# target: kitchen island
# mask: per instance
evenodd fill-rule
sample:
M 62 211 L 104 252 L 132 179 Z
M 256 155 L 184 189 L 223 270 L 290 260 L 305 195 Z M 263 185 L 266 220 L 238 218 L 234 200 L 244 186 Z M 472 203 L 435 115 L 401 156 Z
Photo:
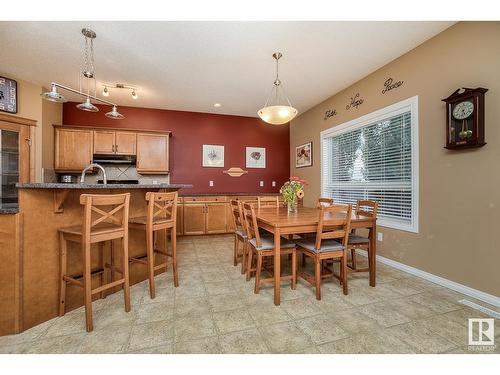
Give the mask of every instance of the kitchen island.
M 10 259 L 9 263 L 2 266 L 3 276 L 0 277 L 0 309 L 2 313 L 0 324 L 0 335 L 20 332 L 58 316 L 59 266 L 58 228 L 82 224 L 82 207 L 79 202 L 80 194 L 106 194 L 131 193 L 130 208 L 130 217 L 146 215 L 145 193 L 149 191 L 176 191 L 183 188 L 191 188 L 193 185 L 179 184 L 75 184 L 53 183 L 21 183 L 17 185 L 19 202 L 18 213 L 12 213 L 9 228 L 3 227 L 0 231 L 0 239 L 2 259 Z M 129 236 L 129 247 L 130 257 L 145 254 L 145 232 L 131 230 Z M 81 272 L 81 251 L 79 245 L 71 243 L 68 248 L 68 272 L 74 274 Z M 83 292 L 81 288 L 68 286 L 66 307 L 67 311 L 83 305 Z M 130 283 L 133 284 L 146 279 L 146 267 L 132 263 L 130 267 Z M 101 262 L 97 246 L 92 256 L 92 268 L 100 268 Z M 109 243 L 104 246 L 104 259 L 109 261 L 113 244 Z M 96 274 L 91 281 L 97 285 L 101 283 L 100 274 Z

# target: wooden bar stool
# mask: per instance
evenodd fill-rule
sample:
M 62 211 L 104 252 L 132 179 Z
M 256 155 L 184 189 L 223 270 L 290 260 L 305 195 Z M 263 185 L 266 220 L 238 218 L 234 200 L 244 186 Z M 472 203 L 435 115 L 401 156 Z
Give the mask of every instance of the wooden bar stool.
M 92 296 L 123 284 L 125 305 L 125 311 L 130 312 L 130 300 L 128 258 L 128 224 L 130 193 L 123 194 L 105 195 L 81 194 L 79 203 L 84 206 L 83 225 L 59 228 L 60 254 L 60 289 L 59 316 L 65 315 L 66 284 L 69 283 L 84 288 L 84 298 L 86 321 L 86 328 L 88 332 L 93 331 L 92 304 Z M 91 270 L 91 244 L 99 243 L 121 239 L 122 259 L 121 268 L 106 264 L 102 264 L 102 269 Z M 67 276 L 67 241 L 80 243 L 82 248 L 83 269 L 82 275 L 74 276 Z M 106 284 L 102 283 L 98 288 L 92 289 L 91 280 L 92 274 L 103 272 L 106 266 L 121 274 L 121 278 Z
M 261 276 L 263 265 L 263 258 L 274 259 L 274 238 L 260 235 L 254 208 L 249 203 L 244 203 L 243 206 L 244 217 L 247 223 L 247 230 L 249 253 L 247 263 L 247 281 L 249 280 L 251 272 L 254 271 L 256 275 L 254 293 L 258 294 L 260 290 L 260 284 L 263 282 L 274 282 L 274 277 L 262 279 Z M 296 289 L 296 248 L 294 242 L 285 239 L 281 239 L 280 255 L 292 255 L 292 274 L 280 277 L 282 280 L 291 279 L 291 288 Z M 252 268 L 252 255 L 254 252 L 257 258 L 257 264 L 255 268 Z M 266 269 L 267 273 L 272 273 Z
M 321 300 L 321 279 L 330 276 L 335 277 L 333 270 L 328 274 L 322 274 L 322 265 L 323 261 L 336 261 L 340 260 L 341 264 L 339 278 L 343 287 L 343 294 L 348 295 L 347 282 L 347 243 L 349 234 L 351 217 L 351 205 L 337 205 L 328 207 L 319 207 L 319 217 L 316 238 L 304 238 L 296 241 L 298 251 L 303 254 L 314 259 L 314 277 L 301 271 L 299 275 L 308 282 L 315 286 L 317 300 Z
M 236 200 L 231 200 L 230 205 L 232 214 L 232 218 L 235 230 L 234 244 L 233 261 L 234 266 L 237 266 L 238 260 L 241 256 L 242 260 L 242 264 L 241 273 L 243 274 L 245 270 L 247 247 L 247 236 L 246 231 L 244 227 L 242 217 L 243 219 L 242 207 L 241 203 Z M 239 244 L 242 243 L 242 254 L 239 253 Z
M 355 229 L 349 234 L 348 246 L 351 251 L 351 257 L 352 261 L 351 265 L 348 265 L 352 272 L 367 272 L 371 269 L 367 268 L 358 269 L 356 263 L 356 249 L 361 249 L 366 250 L 369 254 L 370 250 L 370 240 L 369 238 L 355 233 Z M 358 200 L 356 203 L 355 215 L 359 215 L 372 217 L 376 219 L 377 217 L 378 206 L 378 202 L 374 201 L 364 200 Z
M 174 283 L 174 287 L 179 287 L 178 278 L 176 250 L 176 232 L 177 192 L 160 193 L 152 192 L 146 192 L 146 199 L 148 203 L 146 216 L 137 217 L 129 219 L 129 227 L 132 229 L 145 230 L 146 234 L 146 253 L 144 256 L 131 258 L 130 261 L 146 265 L 148 269 L 150 296 L 153 300 L 155 297 L 155 280 L 154 282 L 155 271 L 163 269 L 167 270 L 169 262 L 173 266 Z M 165 251 L 155 248 L 156 232 L 161 230 L 165 230 Z M 155 265 L 155 254 L 159 254 L 165 257 L 165 262 Z M 169 234 L 171 239 L 172 251 L 168 253 L 168 238 Z

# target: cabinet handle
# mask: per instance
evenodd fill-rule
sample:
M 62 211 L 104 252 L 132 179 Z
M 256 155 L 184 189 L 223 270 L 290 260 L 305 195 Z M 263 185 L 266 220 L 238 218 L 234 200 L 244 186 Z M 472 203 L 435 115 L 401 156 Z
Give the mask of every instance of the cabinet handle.
M 113 154 L 115 151 L 114 147 L 116 146 L 112 145 L 112 150 Z
M 118 152 L 118 145 L 115 145 L 115 152 Z

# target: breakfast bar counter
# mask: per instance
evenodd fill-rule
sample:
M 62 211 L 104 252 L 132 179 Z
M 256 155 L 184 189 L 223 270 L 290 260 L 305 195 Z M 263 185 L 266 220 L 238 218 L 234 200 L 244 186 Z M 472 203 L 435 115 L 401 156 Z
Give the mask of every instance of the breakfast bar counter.
M 116 185 L 106 184 L 21 183 L 17 184 L 19 205 L 18 212 L 8 216 L 12 217 L 7 226 L 2 226 L 0 233 L 0 242 L 3 259 L 10 262 L 2 264 L 2 274 L 6 277 L 0 276 L 0 293 L 3 297 L 0 301 L 2 316 L 0 323 L 0 335 L 20 332 L 58 316 L 59 266 L 59 251 L 58 228 L 82 224 L 82 207 L 79 200 L 81 194 L 109 194 L 130 193 L 130 217 L 146 215 L 146 205 L 145 194 L 149 191 L 176 191 L 182 188 L 189 188 L 193 185 L 179 184 L 120 184 Z M 145 253 L 145 233 L 131 230 L 129 236 L 129 256 L 141 255 Z M 78 244 L 71 244 L 68 248 L 68 273 L 79 274 L 81 266 L 81 251 Z M 67 293 L 66 307 L 67 311 L 83 305 L 83 292 L 80 288 L 69 286 Z M 132 263 L 130 267 L 130 281 L 132 285 L 146 279 L 146 267 Z M 92 264 L 96 269 L 101 261 L 97 247 L 92 256 Z M 105 260 L 110 258 L 111 243 L 107 243 L 103 250 Z M 92 280 L 96 287 L 101 282 L 97 274 Z

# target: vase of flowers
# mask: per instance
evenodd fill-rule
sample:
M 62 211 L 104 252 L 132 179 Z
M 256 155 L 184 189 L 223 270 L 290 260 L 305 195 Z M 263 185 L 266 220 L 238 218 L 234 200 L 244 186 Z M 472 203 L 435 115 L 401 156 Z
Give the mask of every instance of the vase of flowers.
M 298 199 L 302 199 L 304 196 L 304 192 L 303 190 L 304 186 L 308 185 L 307 181 L 299 178 L 299 177 L 292 176 L 280 189 L 280 193 L 287 205 L 288 213 L 293 213 L 297 212 Z

